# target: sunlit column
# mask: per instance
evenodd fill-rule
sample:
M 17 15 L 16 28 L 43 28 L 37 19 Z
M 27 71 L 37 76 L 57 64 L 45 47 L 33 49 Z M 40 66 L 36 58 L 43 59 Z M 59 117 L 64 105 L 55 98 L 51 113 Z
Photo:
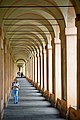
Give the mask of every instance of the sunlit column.
M 37 62 L 37 73 L 36 71 L 37 75 L 37 84 L 38 82 L 38 56 L 39 56 L 37 52 L 36 56 Z
M 66 28 L 66 38 L 67 42 L 66 40 L 67 46 L 67 105 L 69 106 L 76 107 L 77 103 L 77 37 L 76 32 L 77 32 L 75 27 L 71 28 Z
M 49 54 L 48 51 L 49 53 L 48 49 L 48 45 L 45 46 L 46 52 L 46 88 L 49 92 Z
M 41 85 L 41 81 L 42 83 L 41 78 L 41 52 L 39 53 L 40 59 L 40 64 L 39 62 L 40 66 L 40 87 Z
M 77 32 L 77 109 L 80 109 L 80 14 L 78 14 L 76 18 L 76 22 Z
M 44 69 L 44 54 L 42 49 L 41 56 L 41 88 L 44 88 L 43 84 L 44 74 L 43 75 Z
M 38 54 L 38 85 L 40 85 L 40 54 Z
M 25 75 L 25 64 L 24 62 L 22 68 L 23 66 L 23 75 Z
M 32 67 L 31 76 L 32 81 L 33 79 L 33 55 L 31 58 L 31 62 L 32 66 L 31 64 Z
M 31 70 L 32 72 L 31 63 L 31 58 L 30 56 L 28 68 L 30 69 L 28 69 L 29 73 L 29 77 L 31 80 Z
M 48 78 L 49 82 L 49 92 L 52 93 L 52 49 L 51 45 L 48 45 L 48 72 L 49 76 L 48 74 L 49 80 Z
M 31 80 L 32 79 L 33 73 L 33 58 L 31 56 L 31 63 L 30 61 L 31 67 L 30 65 L 31 69 L 31 74 L 30 72 L 31 76 Z
M 34 66 L 35 61 L 34 63 L 35 60 L 34 59 L 35 59 L 33 55 L 33 73 L 32 72 L 33 76 L 32 79 L 34 82 L 34 74 L 35 71 L 34 68 L 35 70 Z
M 28 65 L 27 66 L 28 62 L 27 64 L 28 61 L 26 59 L 26 69 L 25 67 L 26 75 L 25 73 L 26 77 L 28 77 L 27 73 L 28 75 L 28 67 L 27 69 Z
M 25 76 L 27 76 L 27 60 L 25 63 Z
M 28 66 L 29 70 L 28 68 L 29 73 L 29 77 L 31 80 L 31 59 L 29 59 L 29 68 Z
M 46 50 L 44 48 L 44 82 L 43 80 L 44 84 L 44 90 L 47 90 L 47 80 L 46 69 L 47 71 L 46 62 Z
M 35 81 L 37 84 L 37 73 L 38 75 L 37 70 L 37 54 L 35 52 Z
M 27 62 L 27 76 L 29 79 L 29 59 Z
M 61 99 L 61 49 L 60 40 L 57 38 L 55 38 L 55 95 L 56 99 L 59 98 Z

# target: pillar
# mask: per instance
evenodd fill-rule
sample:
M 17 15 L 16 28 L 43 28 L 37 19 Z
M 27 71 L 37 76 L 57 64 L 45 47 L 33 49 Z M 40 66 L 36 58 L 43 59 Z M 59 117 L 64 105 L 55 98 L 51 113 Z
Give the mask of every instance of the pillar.
M 77 104 L 77 74 L 76 76 L 77 70 L 77 36 L 76 31 L 77 33 L 76 28 L 75 26 L 71 27 L 73 26 L 69 27 L 67 27 L 65 33 L 66 31 L 65 35 L 66 33 L 66 44 L 67 48 L 66 46 L 67 54 L 67 105 L 68 107 L 71 106 L 75 108 L 76 108 Z
M 35 83 L 35 54 L 34 57 L 34 67 L 33 65 L 34 70 L 33 70 L 34 72 L 33 75 L 34 73 L 33 77 L 34 79 L 33 80 Z
M 47 74 L 47 60 L 46 53 L 46 49 L 44 47 L 44 53 L 43 51 L 44 57 L 44 79 L 43 83 L 44 87 L 44 90 L 47 90 L 47 79 L 48 81 Z
M 27 63 L 25 61 L 25 75 L 27 78 Z
M 44 52 L 42 48 L 41 55 L 41 88 L 44 88 Z
M 79 14 L 77 15 L 76 16 L 76 20 L 77 34 L 77 108 L 80 109 L 80 14 Z
M 8 67 L 8 60 L 7 56 L 8 58 L 7 53 L 7 44 L 5 43 L 4 58 L 4 80 L 5 78 L 4 87 L 5 85 L 4 90 L 4 107 L 8 106 L 7 105 L 8 93 L 7 94 L 8 86 L 8 69 L 7 71 Z
M 53 40 L 51 44 L 52 44 L 52 93 L 56 94 L 55 93 L 55 48 Z
M 52 47 L 50 42 L 48 45 L 48 87 L 50 88 L 48 88 L 50 93 L 52 93 Z
M 39 53 L 40 63 L 40 87 L 42 82 L 41 79 L 41 63 L 42 65 L 41 60 L 41 53 Z
M 62 85 L 61 83 L 62 87 L 61 85 L 62 90 L 61 88 L 62 94 L 62 98 L 63 100 L 67 100 L 67 73 L 66 60 L 66 42 L 65 29 L 64 29 L 60 31 L 60 35 L 61 45 L 61 81 Z
M 4 38 L 2 34 L 2 28 L 0 28 L 0 120 L 2 118 L 4 109 Z
M 38 74 L 37 76 L 38 72 L 37 74 L 37 67 L 38 69 L 37 64 L 37 54 L 35 52 L 35 81 L 37 84 L 37 80 Z
M 37 70 L 36 68 L 37 79 L 36 77 L 37 81 L 38 84 L 38 80 L 39 72 L 38 74 L 39 70 L 38 72 L 39 65 L 38 67 L 39 58 L 38 60 L 39 55 L 37 53 L 36 55 L 36 62 L 37 60 L 36 64 Z
M 61 42 L 59 38 L 57 37 L 55 37 L 55 98 L 57 101 L 57 98 L 61 99 Z
M 49 92 L 49 58 L 48 60 L 49 56 L 48 45 L 45 46 L 46 54 L 46 83 L 47 89 Z
M 40 51 L 38 54 L 38 85 L 40 85 Z

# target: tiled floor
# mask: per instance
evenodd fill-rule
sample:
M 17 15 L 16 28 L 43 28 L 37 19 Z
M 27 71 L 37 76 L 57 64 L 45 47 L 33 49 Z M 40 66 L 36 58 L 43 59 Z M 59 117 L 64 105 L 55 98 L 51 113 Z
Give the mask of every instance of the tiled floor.
M 4 115 L 3 120 L 63 120 L 65 119 L 61 118 L 60 119 L 59 112 L 56 108 L 53 108 L 49 102 L 45 100 L 45 99 L 37 89 L 36 91 L 36 88 L 31 85 L 26 79 L 27 78 L 18 78 L 20 84 L 19 97 L 19 102 L 18 104 L 14 104 L 12 95 L 9 100 L 8 105 L 4 112 Z

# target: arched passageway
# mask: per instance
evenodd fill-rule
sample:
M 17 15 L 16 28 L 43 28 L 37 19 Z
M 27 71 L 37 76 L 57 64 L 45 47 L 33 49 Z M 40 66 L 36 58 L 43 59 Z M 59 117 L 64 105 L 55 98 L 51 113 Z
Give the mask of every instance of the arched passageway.
M 7 105 L 7 102 L 10 95 L 11 88 L 11 84 L 15 77 L 20 77 L 21 73 L 35 86 L 39 89 L 42 94 L 45 94 L 45 97 L 48 97 L 54 105 L 55 106 L 59 109 L 61 114 L 64 118 L 69 114 L 70 119 L 80 119 L 78 112 L 80 112 L 80 57 L 80 34 L 79 36 L 80 28 L 80 1 L 78 0 L 56 0 L 28 0 L 19 0 L 13 0 L 15 1 L 7 0 L 1 0 L 0 3 L 0 86 L 0 118 L 2 118 L 4 109 Z

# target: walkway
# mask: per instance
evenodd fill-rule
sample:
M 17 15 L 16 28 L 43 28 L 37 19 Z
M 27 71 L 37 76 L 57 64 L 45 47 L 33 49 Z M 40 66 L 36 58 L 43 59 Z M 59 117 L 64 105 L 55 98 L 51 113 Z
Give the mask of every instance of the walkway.
M 14 104 L 12 95 L 9 100 L 8 105 L 4 112 L 4 116 L 3 120 L 65 120 L 61 118 L 60 119 L 59 112 L 56 108 L 53 108 L 49 102 L 45 100 L 44 96 L 43 98 L 40 92 L 39 94 L 39 91 L 34 87 L 24 78 L 18 78 L 21 88 L 20 86 L 19 97 L 19 102 L 18 104 Z

